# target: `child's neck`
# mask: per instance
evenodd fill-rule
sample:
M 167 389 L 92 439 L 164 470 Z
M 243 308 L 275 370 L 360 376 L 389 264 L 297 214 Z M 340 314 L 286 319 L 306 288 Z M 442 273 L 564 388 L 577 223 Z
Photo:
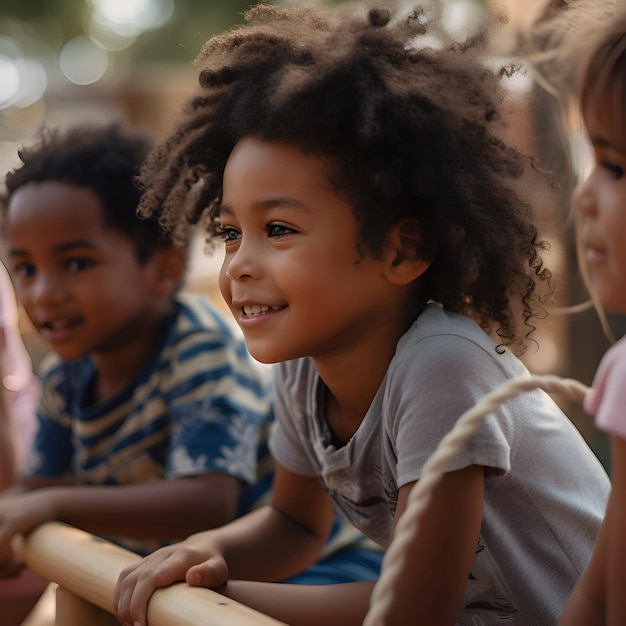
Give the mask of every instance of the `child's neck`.
M 142 370 L 155 353 L 162 339 L 167 316 L 146 325 L 134 335 L 133 340 L 126 342 L 114 350 L 93 354 L 92 357 L 96 366 L 97 373 L 91 393 L 91 402 L 96 403 L 108 399 L 128 386 Z
M 411 324 L 403 323 L 394 328 L 389 326 L 370 336 L 368 341 L 362 341 L 347 351 L 323 359 L 313 358 L 317 371 L 328 389 L 324 411 L 327 422 L 338 444 L 343 445 L 353 436 L 362 422 L 385 376 L 395 352 L 398 341 Z

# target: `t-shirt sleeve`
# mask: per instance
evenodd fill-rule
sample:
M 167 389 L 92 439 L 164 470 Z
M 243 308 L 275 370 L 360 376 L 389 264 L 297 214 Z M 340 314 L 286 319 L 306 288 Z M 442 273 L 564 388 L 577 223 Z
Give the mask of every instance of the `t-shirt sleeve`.
M 228 474 L 250 484 L 256 479 L 257 453 L 271 419 L 271 369 L 253 361 L 238 339 L 207 331 L 187 336 L 177 347 L 167 394 L 172 422 L 172 429 L 166 471 L 169 477 L 190 476 L 212 471 Z
M 594 378 L 592 390 L 585 398 L 584 407 L 589 413 L 596 416 L 596 424 L 599 429 L 626 439 L 626 414 L 624 410 L 626 403 L 626 338 L 623 338 L 613 346 L 604 356 Z
M 308 409 L 313 391 L 311 387 L 311 362 L 307 359 L 299 359 L 278 364 L 276 371 L 275 414 L 276 420 L 270 432 L 269 447 L 273 457 L 278 463 L 293 473 L 306 476 L 319 476 L 319 469 L 310 450 L 314 435 L 310 430 L 312 416 L 308 415 Z M 309 448 L 303 444 L 306 440 L 310 442 Z
M 420 478 L 425 463 L 436 449 L 440 441 L 455 425 L 464 412 L 474 406 L 485 394 L 505 381 L 505 375 L 497 361 L 499 354 L 491 354 L 482 346 L 455 336 L 438 335 L 419 341 L 420 359 L 408 358 L 395 369 L 390 384 L 393 388 L 390 398 L 389 412 L 390 436 L 397 460 L 397 481 L 399 487 Z M 510 470 L 510 430 L 513 420 L 508 419 L 508 410 L 502 407 L 495 416 L 488 416 L 470 438 L 463 442 L 463 446 L 446 464 L 445 471 L 453 471 L 472 465 L 484 466 L 491 473 L 502 474 Z

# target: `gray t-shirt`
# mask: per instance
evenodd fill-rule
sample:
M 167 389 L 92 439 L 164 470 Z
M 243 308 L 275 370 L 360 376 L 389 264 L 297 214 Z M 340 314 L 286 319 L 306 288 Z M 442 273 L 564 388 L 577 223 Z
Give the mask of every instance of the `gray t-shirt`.
M 276 460 L 292 472 L 320 477 L 336 506 L 362 532 L 383 546 L 389 545 L 400 486 L 420 478 L 424 464 L 459 417 L 487 393 L 510 378 L 527 372 L 522 362 L 508 351 L 497 353 L 497 344 L 470 319 L 445 311 L 436 304 L 429 304 L 398 344 L 385 377 L 359 429 L 345 446 L 336 448 L 324 416 L 325 387 L 310 359 L 300 359 L 280 364 L 277 371 L 276 420 L 270 439 L 270 448 Z M 573 425 L 548 395 L 537 389 L 510 400 L 486 420 L 447 467 L 448 472 L 475 464 L 485 467 L 484 513 L 478 544 L 458 624 L 486 624 L 511 623 L 529 625 L 555 624 L 573 587 L 587 563 L 602 519 L 610 486 L 605 471 Z

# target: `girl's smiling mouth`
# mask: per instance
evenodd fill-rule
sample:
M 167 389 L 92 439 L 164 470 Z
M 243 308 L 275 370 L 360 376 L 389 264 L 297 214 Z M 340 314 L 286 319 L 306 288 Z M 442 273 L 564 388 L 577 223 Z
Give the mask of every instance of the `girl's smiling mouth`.
M 590 265 L 595 265 L 603 262 L 606 260 L 607 256 L 606 250 L 597 246 L 589 244 L 584 244 L 584 251 L 585 261 Z
M 246 305 L 242 307 L 243 312 L 246 317 L 251 318 L 259 316 L 267 313 L 270 311 L 277 311 L 285 307 L 278 306 L 258 305 Z

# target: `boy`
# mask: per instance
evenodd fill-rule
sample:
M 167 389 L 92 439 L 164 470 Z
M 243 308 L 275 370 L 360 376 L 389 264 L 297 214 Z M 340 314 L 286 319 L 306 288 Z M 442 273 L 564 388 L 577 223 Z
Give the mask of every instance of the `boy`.
M 141 194 L 134 180 L 152 144 L 146 135 L 115 125 L 46 132 L 37 146 L 21 151 L 22 166 L 6 176 L 7 192 L 1 202 L 10 268 L 18 297 L 34 325 L 55 352 L 42 366 L 43 393 L 38 413 L 39 428 L 19 482 L 0 496 L 0 541 L 50 519 L 61 520 L 110 538 L 141 554 L 194 532 L 223 524 L 235 516 L 241 498 L 251 499 L 244 489 L 257 479 L 257 448 L 271 416 L 268 372 L 250 358 L 242 341 L 206 299 L 180 294 L 185 268 L 185 253 L 159 234 L 157 221 L 138 219 L 135 210 Z M 39 595 L 42 585 L 32 585 L 32 597 L 11 614 L 12 595 L 0 602 L 3 625 L 19 624 Z M 0 573 L 15 572 L 20 566 L 4 553 Z

